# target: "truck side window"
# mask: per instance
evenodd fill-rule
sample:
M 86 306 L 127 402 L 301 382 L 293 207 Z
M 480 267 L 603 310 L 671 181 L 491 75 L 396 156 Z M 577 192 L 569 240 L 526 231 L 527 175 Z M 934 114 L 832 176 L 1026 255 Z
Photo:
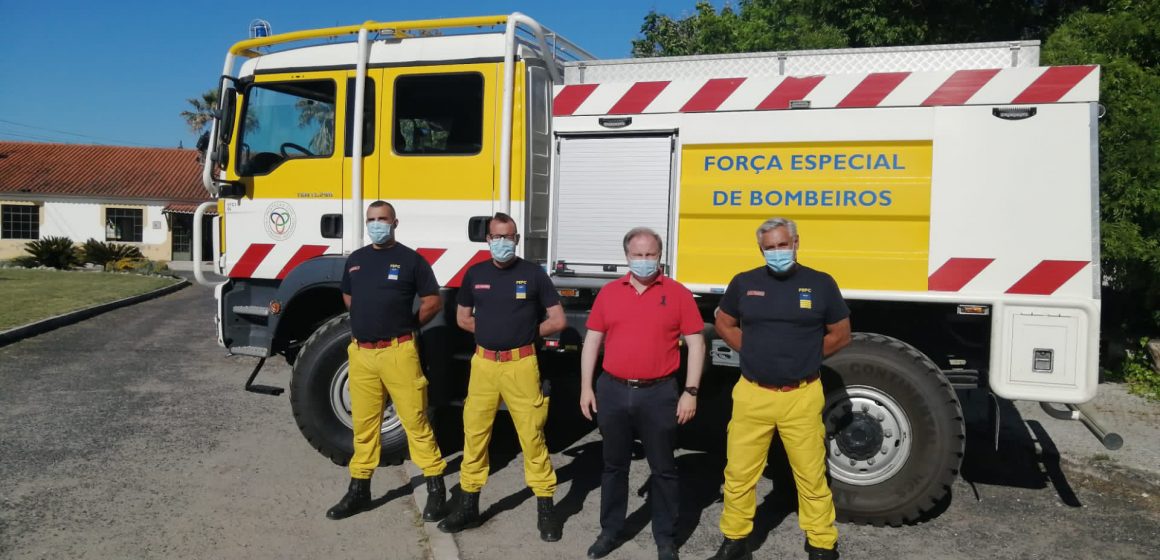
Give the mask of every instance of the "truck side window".
M 365 82 L 364 96 L 362 153 L 363 157 L 371 155 L 374 151 L 375 140 L 374 136 L 375 130 L 375 109 L 376 105 L 374 80 L 368 77 Z M 352 157 L 354 113 L 356 86 L 356 78 L 349 78 L 347 84 L 347 95 L 344 157 Z
M 334 149 L 334 132 L 336 87 L 334 82 L 329 80 L 255 84 L 246 94 L 246 104 L 239 134 L 238 170 L 240 175 L 259 175 L 268 173 L 287 160 L 299 158 L 322 158 L 332 156 Z
M 483 75 L 476 73 L 400 76 L 395 83 L 393 130 L 393 147 L 396 154 L 403 155 L 471 155 L 481 152 L 483 133 Z

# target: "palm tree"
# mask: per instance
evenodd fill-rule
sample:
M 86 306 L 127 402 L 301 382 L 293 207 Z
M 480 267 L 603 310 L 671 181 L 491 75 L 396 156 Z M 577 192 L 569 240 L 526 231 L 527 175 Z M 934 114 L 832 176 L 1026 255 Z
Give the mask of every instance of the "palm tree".
M 203 92 L 199 98 L 190 98 L 186 101 L 192 106 L 193 110 L 182 111 L 181 115 L 186 121 L 191 130 L 195 136 L 201 134 L 205 129 L 213 120 L 219 104 L 219 91 L 215 88 Z
M 308 99 L 300 99 L 296 104 L 296 108 L 300 111 L 298 124 L 300 128 L 318 127 L 311 140 L 309 147 L 314 154 L 327 154 L 333 150 L 334 140 L 334 104 Z

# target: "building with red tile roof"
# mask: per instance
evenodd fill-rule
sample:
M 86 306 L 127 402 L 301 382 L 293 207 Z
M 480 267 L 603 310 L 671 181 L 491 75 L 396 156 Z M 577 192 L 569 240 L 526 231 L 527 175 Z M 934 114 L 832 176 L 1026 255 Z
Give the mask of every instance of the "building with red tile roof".
M 201 167 L 196 150 L 0 141 L 0 260 L 21 255 L 27 241 L 48 236 L 66 236 L 79 243 L 89 238 L 138 246 L 148 258 L 156 260 L 187 260 L 191 259 L 192 213 L 198 203 L 209 199 L 201 181 Z M 208 254 L 209 240 L 204 239 L 203 244 Z

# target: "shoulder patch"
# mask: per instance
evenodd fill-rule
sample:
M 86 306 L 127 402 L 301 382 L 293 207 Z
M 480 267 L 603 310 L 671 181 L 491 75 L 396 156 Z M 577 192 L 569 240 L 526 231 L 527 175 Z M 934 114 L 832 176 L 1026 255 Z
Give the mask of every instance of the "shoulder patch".
M 356 265 L 354 266 L 349 268 L 348 271 L 350 273 L 356 272 L 356 271 L 360 270 L 361 266 L 360 265 Z
M 746 296 L 754 296 L 761 297 L 765 296 L 765 292 L 762 290 L 749 290 L 746 292 Z

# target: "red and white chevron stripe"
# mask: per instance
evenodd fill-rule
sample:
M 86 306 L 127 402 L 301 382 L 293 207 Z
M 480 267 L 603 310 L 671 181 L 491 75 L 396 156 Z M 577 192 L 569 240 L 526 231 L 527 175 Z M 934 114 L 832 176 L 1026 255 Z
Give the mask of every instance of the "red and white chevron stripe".
M 557 86 L 553 106 L 554 116 L 708 112 L 788 109 L 791 101 L 808 100 L 811 108 L 839 108 L 972 105 L 1035 104 L 1066 102 L 1089 102 L 1098 100 L 1098 65 L 1026 68 L 984 69 L 929 72 L 889 72 L 862 74 L 788 77 L 714 78 L 691 80 L 598 83 Z
M 325 254 L 329 247 L 325 245 L 301 245 L 286 262 L 271 263 L 270 259 L 275 245 L 267 243 L 250 244 L 228 273 L 230 278 L 241 279 L 254 278 L 259 267 L 281 266 L 275 278 L 280 280 L 285 278 L 293 269 L 306 260 Z M 487 250 L 478 250 L 474 252 L 450 251 L 445 248 L 417 248 L 416 251 L 436 270 L 436 276 L 442 280 L 445 276 L 449 276 L 444 286 L 451 288 L 459 287 L 468 268 L 491 257 Z
M 1052 295 L 1069 280 L 1089 265 L 1090 261 L 1084 260 L 1042 260 L 1005 290 L 1007 294 L 1030 295 Z M 991 258 L 950 258 L 928 278 L 928 291 L 959 292 L 996 260 Z

